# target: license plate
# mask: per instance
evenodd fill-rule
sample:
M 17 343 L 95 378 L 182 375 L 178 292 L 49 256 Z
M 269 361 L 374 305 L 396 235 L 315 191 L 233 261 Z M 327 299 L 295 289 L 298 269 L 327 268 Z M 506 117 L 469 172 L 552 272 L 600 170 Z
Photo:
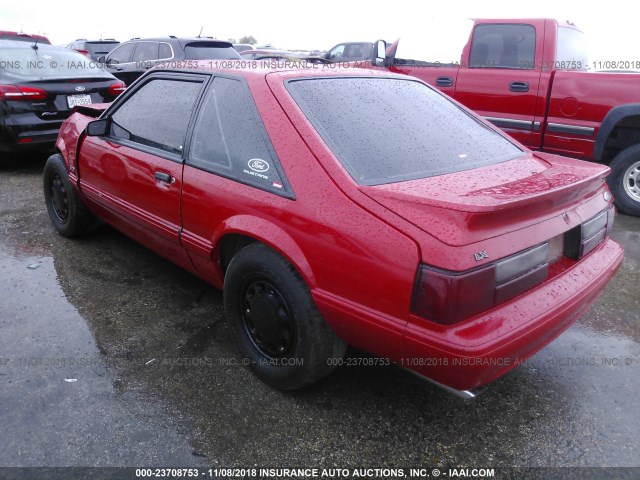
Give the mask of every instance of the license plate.
M 68 106 L 69 108 L 73 108 L 74 106 L 91 104 L 92 103 L 91 98 L 91 96 L 87 94 L 82 94 L 84 95 L 76 95 L 68 96 L 67 98 Z

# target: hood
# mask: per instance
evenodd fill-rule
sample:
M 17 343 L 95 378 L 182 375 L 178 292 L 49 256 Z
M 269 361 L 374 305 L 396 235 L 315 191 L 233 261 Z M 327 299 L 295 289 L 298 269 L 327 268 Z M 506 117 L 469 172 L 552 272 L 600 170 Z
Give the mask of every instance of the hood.
M 480 168 L 427 178 L 384 185 L 359 187 L 363 193 L 383 206 L 446 244 L 458 246 L 467 245 L 534 224 L 579 204 L 584 199 L 594 194 L 602 187 L 609 168 L 601 165 L 545 154 L 529 153 L 510 161 Z

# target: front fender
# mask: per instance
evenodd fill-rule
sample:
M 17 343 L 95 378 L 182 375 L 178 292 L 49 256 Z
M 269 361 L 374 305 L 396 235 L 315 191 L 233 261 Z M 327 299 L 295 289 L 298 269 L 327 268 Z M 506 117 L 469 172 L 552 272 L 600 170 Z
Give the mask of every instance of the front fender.
M 61 153 L 65 162 L 69 175 L 73 182 L 77 181 L 77 151 L 87 124 L 95 119 L 100 117 L 110 104 L 95 104 L 75 107 L 71 116 L 63 122 L 59 131 L 55 146 L 57 150 Z
M 66 165 L 70 177 L 75 181 L 77 166 L 77 153 L 79 146 L 79 142 L 82 136 L 86 126 L 93 119 L 84 115 L 77 113 L 73 113 L 68 119 L 64 121 L 60 129 L 56 142 L 55 147 L 62 155 Z

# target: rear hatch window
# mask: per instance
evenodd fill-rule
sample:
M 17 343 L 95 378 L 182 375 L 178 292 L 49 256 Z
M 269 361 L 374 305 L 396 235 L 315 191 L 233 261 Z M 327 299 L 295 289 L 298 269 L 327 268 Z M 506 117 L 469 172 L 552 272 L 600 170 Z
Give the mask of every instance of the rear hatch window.
M 186 59 L 191 59 L 195 60 L 202 59 L 239 59 L 241 58 L 231 44 L 224 42 L 199 42 L 197 41 L 188 43 L 184 46 Z
M 441 175 L 508 161 L 523 154 L 522 150 L 438 92 L 417 81 L 392 78 L 345 77 L 292 80 L 287 83 L 287 89 L 334 154 L 357 183 L 364 185 L 378 185 Z
M 88 52 L 92 55 L 106 55 L 118 45 L 119 45 L 119 42 L 92 42 L 86 44 L 86 48 Z

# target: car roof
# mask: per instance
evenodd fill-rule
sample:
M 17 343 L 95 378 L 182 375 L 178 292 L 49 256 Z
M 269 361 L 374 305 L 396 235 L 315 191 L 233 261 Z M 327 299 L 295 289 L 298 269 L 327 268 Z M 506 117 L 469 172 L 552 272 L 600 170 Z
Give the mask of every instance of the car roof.
M 69 43 L 81 42 L 88 43 L 121 43 L 117 40 L 113 39 L 103 39 L 95 40 L 80 39 Z
M 373 42 L 369 41 L 344 41 L 346 42 L 341 42 L 335 45 L 335 46 L 342 45 L 362 44 L 366 44 L 373 45 Z
M 228 44 L 229 47 L 233 47 L 231 43 L 225 40 L 221 40 L 210 37 L 185 37 L 166 36 L 162 37 L 154 37 L 142 38 L 136 37 L 129 40 L 130 41 L 147 41 L 178 42 L 182 43 L 187 42 L 212 42 Z
M 247 68 L 247 60 L 203 60 L 195 61 L 194 67 L 175 69 L 158 68 L 151 71 L 160 72 L 185 72 L 214 73 L 238 76 L 248 79 L 264 78 L 268 75 L 273 74 L 286 80 L 297 78 L 354 77 L 380 77 L 402 79 L 412 81 L 421 81 L 417 78 L 394 73 L 384 70 L 377 70 L 332 64 L 307 64 L 304 59 L 283 60 L 279 63 L 272 60 L 263 61 L 259 60 L 252 61 L 252 68 Z

